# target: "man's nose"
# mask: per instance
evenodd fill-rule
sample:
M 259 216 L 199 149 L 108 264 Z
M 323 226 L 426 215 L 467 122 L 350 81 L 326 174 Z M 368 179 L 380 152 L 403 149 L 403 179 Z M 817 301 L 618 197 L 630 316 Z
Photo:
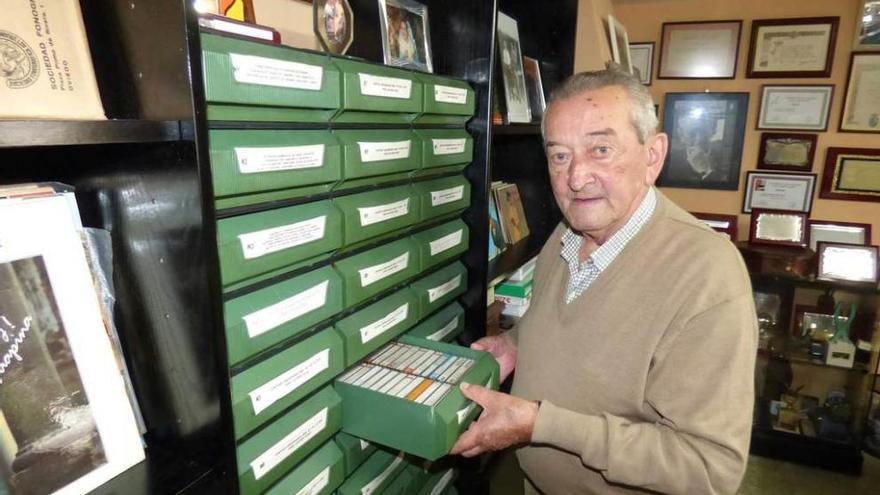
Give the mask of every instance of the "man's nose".
M 568 176 L 568 182 L 569 188 L 573 191 L 579 191 L 595 180 L 593 174 L 592 166 L 589 160 L 582 156 L 576 154 L 569 165 Z

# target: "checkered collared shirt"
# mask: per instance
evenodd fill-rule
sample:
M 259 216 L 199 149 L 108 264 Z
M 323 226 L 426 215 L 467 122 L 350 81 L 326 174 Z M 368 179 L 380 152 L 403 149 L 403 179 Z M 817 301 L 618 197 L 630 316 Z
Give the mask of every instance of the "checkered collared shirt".
M 585 262 L 579 263 L 578 255 L 582 242 L 582 237 L 574 232 L 569 227 L 562 237 L 561 257 L 567 262 L 570 274 L 566 292 L 566 304 L 570 303 L 587 290 L 592 283 L 616 258 L 623 250 L 631 239 L 637 234 L 650 218 L 655 208 L 657 200 L 655 191 L 652 186 L 638 208 L 624 226 L 593 252 Z

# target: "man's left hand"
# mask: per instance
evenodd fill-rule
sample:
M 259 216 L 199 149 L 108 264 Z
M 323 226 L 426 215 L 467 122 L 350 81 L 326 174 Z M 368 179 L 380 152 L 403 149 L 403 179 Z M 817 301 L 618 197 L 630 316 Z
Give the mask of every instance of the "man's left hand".
M 482 414 L 458 440 L 449 453 L 453 455 L 460 454 L 466 457 L 472 457 L 487 451 L 500 450 L 515 445 L 524 444 L 530 441 L 538 410 L 538 403 L 491 390 L 478 385 L 462 384 L 461 389 L 464 396 L 474 401 L 483 408 Z

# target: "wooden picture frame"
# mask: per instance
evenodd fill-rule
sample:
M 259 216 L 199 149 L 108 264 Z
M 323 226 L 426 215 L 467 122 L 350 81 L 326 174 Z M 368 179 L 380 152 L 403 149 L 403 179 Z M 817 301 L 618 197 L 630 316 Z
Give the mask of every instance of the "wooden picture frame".
M 796 247 L 804 248 L 807 244 L 808 216 L 806 212 L 795 212 L 782 210 L 760 209 L 756 208 L 751 211 L 749 234 L 749 244 L 757 244 Z
M 831 75 L 839 21 L 840 17 L 809 17 L 803 18 L 766 19 L 753 20 L 751 24 L 751 36 L 746 74 L 746 78 L 827 78 Z
M 732 215 L 697 212 L 690 212 L 693 216 L 702 221 L 709 227 L 718 232 L 727 236 L 733 242 L 737 242 L 738 228 L 738 215 Z
M 414 69 L 424 72 L 433 73 L 432 53 L 430 39 L 430 27 L 428 6 L 412 0 L 378 0 L 380 13 L 380 23 L 384 61 L 385 65 Z
M 857 283 L 866 283 L 874 285 L 878 284 L 878 253 L 878 246 L 874 245 L 863 246 L 839 243 L 819 242 L 817 248 L 816 278 L 819 280 L 852 282 Z
M 855 35 L 853 43 L 853 50 L 880 50 L 880 0 L 861 0 L 859 8 L 856 17 L 856 24 Z
M 826 152 L 824 169 L 819 197 L 825 199 L 831 199 L 855 201 L 880 202 L 880 149 L 864 148 L 829 147 Z
M 817 141 L 817 134 L 762 132 L 759 147 L 759 152 L 757 164 L 758 169 L 808 172 L 812 170 Z
M 851 54 L 839 125 L 839 132 L 869 133 L 880 134 L 880 86 L 876 82 L 880 76 L 880 51 L 874 52 L 855 52 Z
M 629 44 L 630 52 L 630 57 L 633 69 L 633 74 L 637 76 L 643 84 L 648 86 L 652 84 L 653 61 L 655 42 L 639 42 Z
M 872 225 L 868 223 L 864 223 L 833 221 L 810 219 L 808 222 L 807 237 L 807 243 L 809 248 L 816 252 L 816 244 L 821 241 L 860 245 L 871 245 L 872 238 L 871 233 Z
M 834 84 L 796 85 L 782 85 L 770 84 L 762 86 L 756 125 L 756 130 L 798 130 L 823 132 L 827 130 L 831 105 L 833 101 Z
M 735 79 L 742 25 L 742 20 L 718 20 L 714 21 L 669 22 L 662 24 L 661 44 L 657 79 Z
M 792 173 L 747 171 L 742 213 L 751 213 L 753 209 L 763 209 L 809 213 L 811 211 L 816 183 L 816 174 L 810 173 Z

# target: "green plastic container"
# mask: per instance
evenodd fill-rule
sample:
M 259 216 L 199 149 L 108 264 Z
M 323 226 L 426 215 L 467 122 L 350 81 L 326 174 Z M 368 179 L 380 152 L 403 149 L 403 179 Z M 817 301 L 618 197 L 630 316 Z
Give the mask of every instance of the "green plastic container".
M 414 170 L 420 169 L 423 164 L 423 148 L 422 139 L 413 131 L 406 129 L 392 129 L 372 130 L 337 130 L 332 132 L 341 144 L 344 158 L 343 181 L 335 186 L 335 190 L 370 185 L 408 178 Z
M 466 81 L 441 77 L 429 74 L 418 74 L 418 78 L 424 84 L 424 97 L 423 114 L 416 119 L 416 123 L 423 124 L 455 124 L 462 125 L 466 123 L 474 113 L 476 100 L 474 91 Z
M 372 64 L 349 59 L 333 58 L 333 63 L 339 70 L 341 74 L 342 96 L 341 111 L 334 117 L 334 121 L 346 123 L 386 124 L 390 123 L 399 124 L 411 123 L 422 111 L 423 101 L 423 85 L 414 72 L 376 64 Z
M 345 461 L 345 477 L 350 476 L 372 453 L 376 451 L 377 447 L 371 442 L 340 432 L 333 438 L 341 450 Z
M 398 475 L 405 470 L 408 465 L 405 461 L 403 454 L 395 455 L 384 450 L 377 450 L 350 476 L 344 482 L 338 491 L 338 495 L 382 495 Z
M 455 220 L 441 225 L 412 235 L 413 240 L 418 244 L 420 252 L 421 267 L 423 271 L 457 258 L 467 250 L 469 245 L 469 230 L 466 224 L 461 220 Z
M 331 493 L 340 486 L 346 477 L 343 454 L 334 441 L 327 442 L 284 477 L 275 485 L 267 491 L 265 495 L 288 495 L 293 494 L 326 495 Z
M 342 338 L 345 349 L 345 367 L 350 366 L 410 328 L 420 319 L 418 300 L 414 294 L 408 287 L 396 292 L 337 322 L 335 328 Z
M 473 156 L 473 138 L 463 129 L 419 129 L 415 131 L 423 147 L 423 168 L 432 168 L 471 163 Z
M 460 213 L 470 205 L 471 184 L 464 176 L 458 175 L 449 177 L 414 183 L 413 186 L 419 199 L 422 222 Z
M 344 232 L 344 243 L 348 246 L 352 246 L 367 240 L 405 229 L 419 222 L 420 216 L 420 201 L 410 185 L 401 186 L 334 198 L 333 203 L 342 212 Z
M 435 341 L 450 342 L 461 333 L 464 329 L 465 320 L 464 309 L 458 302 L 453 302 L 426 319 L 411 329 L 407 334 L 411 336 Z
M 467 268 L 460 262 L 456 262 L 412 283 L 410 287 L 417 296 L 421 315 L 428 315 L 452 301 L 467 290 Z
M 364 252 L 335 262 L 334 267 L 343 278 L 344 286 L 344 302 L 347 307 L 351 307 L 390 288 L 406 282 L 418 274 L 420 265 L 418 248 L 415 242 L 409 238 L 405 238 L 374 248 Z

